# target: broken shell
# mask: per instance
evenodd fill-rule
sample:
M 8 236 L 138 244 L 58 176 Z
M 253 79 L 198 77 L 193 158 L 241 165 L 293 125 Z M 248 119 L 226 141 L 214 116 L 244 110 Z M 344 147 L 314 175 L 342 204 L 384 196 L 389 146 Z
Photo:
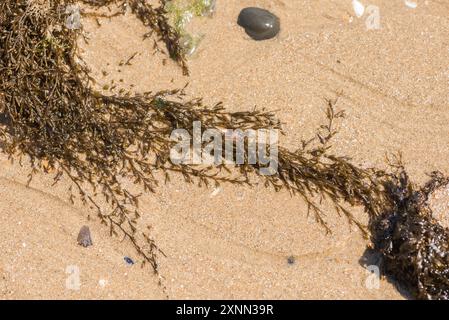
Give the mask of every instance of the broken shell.
M 352 3 L 353 8 L 356 15 L 359 18 L 363 16 L 365 10 L 365 6 L 360 2 L 356 0 L 353 0 Z
M 406 6 L 412 9 L 416 9 L 418 5 L 415 1 L 411 1 L 405 0 L 405 2 L 404 2 Z

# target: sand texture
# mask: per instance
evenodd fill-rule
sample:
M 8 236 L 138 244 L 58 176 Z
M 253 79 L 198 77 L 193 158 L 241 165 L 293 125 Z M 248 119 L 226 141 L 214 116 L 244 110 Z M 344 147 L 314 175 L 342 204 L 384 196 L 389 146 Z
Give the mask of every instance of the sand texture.
M 285 136 L 281 136 L 281 144 L 293 150 L 302 139 L 310 138 L 325 119 L 326 98 L 338 97 L 337 109 L 346 111 L 346 118 L 339 121 L 340 131 L 333 141 L 334 154 L 351 156 L 356 165 L 385 167 L 385 153 L 402 152 L 404 161 L 413 181 L 420 185 L 427 180 L 427 173 L 436 170 L 449 174 L 449 1 L 419 1 L 416 9 L 408 8 L 402 0 L 369 0 L 380 9 L 380 30 L 367 30 L 364 17 L 356 18 L 350 1 L 256 0 L 218 0 L 215 17 L 196 20 L 188 28 L 205 35 L 198 52 L 189 61 L 191 77 L 184 77 L 178 66 L 161 53 L 154 54 L 152 39 L 141 41 L 147 30 L 132 14 L 101 20 L 101 27 L 92 19 L 82 19 L 89 43 L 79 40 L 83 58 L 90 67 L 99 89 L 114 82 L 119 88 L 139 92 L 182 87 L 188 82 L 187 95 L 193 97 L 204 97 L 204 101 L 211 104 L 221 101 L 232 111 L 248 110 L 257 107 L 275 111 L 284 124 Z M 329 235 L 307 215 L 307 208 L 300 198 L 292 197 L 285 191 L 276 193 L 260 184 L 252 188 L 224 185 L 217 191 L 183 183 L 183 178 L 174 176 L 170 184 L 160 186 L 156 194 L 145 194 L 141 201 L 143 209 L 142 226 L 150 223 L 155 240 L 167 256 L 159 256 L 161 286 L 150 268 L 126 264 L 124 256 L 140 261 L 135 251 L 127 241 L 109 236 L 108 231 L 92 216 L 89 208 L 69 203 L 67 189 L 70 185 L 66 179 L 53 187 L 51 175 L 38 174 L 27 188 L 27 165 L 11 164 L 3 154 L 0 161 L 0 298 L 115 299 L 370 299 L 404 299 L 393 284 L 383 279 L 376 288 L 365 285 L 370 274 L 359 262 L 369 241 L 324 203 L 323 209 L 334 233 Z M 258 6 L 273 11 L 281 20 L 281 32 L 277 38 L 261 42 L 252 41 L 235 22 L 240 11 L 245 6 Z M 85 248 L 77 244 L 78 231 L 87 224 L 92 232 L 93 246 Z M 448 212 L 449 195 L 447 188 L 435 195 L 439 216 Z M 79 291 L 67 288 L 70 266 L 76 266 L 81 274 Z M 352 208 L 353 213 L 366 224 L 367 218 L 361 208 Z M 132 65 L 118 66 L 136 52 Z M 293 257 L 294 263 L 288 264 L 288 257 Z

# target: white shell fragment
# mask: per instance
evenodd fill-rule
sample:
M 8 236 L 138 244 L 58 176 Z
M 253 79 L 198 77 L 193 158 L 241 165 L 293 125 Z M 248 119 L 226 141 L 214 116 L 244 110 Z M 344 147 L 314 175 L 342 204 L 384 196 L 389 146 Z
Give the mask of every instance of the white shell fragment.
M 352 3 L 353 8 L 356 16 L 359 18 L 363 16 L 365 10 L 365 6 L 360 2 L 357 0 L 353 0 Z
M 405 0 L 405 2 L 404 2 L 406 6 L 413 9 L 417 8 L 418 4 L 417 3 L 413 1 Z
M 218 195 L 220 192 L 221 194 L 222 189 L 221 187 L 217 187 L 216 189 L 215 187 L 213 191 L 210 195 L 210 197 L 214 197 Z

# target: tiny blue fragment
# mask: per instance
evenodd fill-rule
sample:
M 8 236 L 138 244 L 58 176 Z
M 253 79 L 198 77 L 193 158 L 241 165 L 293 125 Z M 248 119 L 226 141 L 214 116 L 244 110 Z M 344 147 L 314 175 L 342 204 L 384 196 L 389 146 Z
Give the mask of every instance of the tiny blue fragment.
M 125 262 L 129 265 L 133 265 L 134 263 L 134 262 L 131 258 L 127 257 L 124 257 Z

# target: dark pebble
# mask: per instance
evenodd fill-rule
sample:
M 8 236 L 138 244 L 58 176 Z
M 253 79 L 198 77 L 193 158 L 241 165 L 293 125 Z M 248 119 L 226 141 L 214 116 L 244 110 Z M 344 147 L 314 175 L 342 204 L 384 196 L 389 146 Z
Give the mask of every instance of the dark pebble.
M 134 261 L 132 259 L 128 257 L 124 257 L 124 261 L 129 265 L 133 265 L 134 263 Z
M 90 231 L 88 226 L 83 226 L 80 230 L 77 240 L 79 245 L 83 246 L 84 247 L 92 246 L 93 244 Z
M 295 258 L 292 256 L 291 256 L 287 258 L 287 261 L 289 265 L 291 265 L 295 263 Z
M 239 15 L 237 24 L 243 27 L 248 35 L 255 40 L 263 40 L 270 39 L 274 37 L 279 33 L 280 29 L 280 19 L 275 15 L 268 11 L 264 9 L 253 7 L 249 7 L 242 10 Z

